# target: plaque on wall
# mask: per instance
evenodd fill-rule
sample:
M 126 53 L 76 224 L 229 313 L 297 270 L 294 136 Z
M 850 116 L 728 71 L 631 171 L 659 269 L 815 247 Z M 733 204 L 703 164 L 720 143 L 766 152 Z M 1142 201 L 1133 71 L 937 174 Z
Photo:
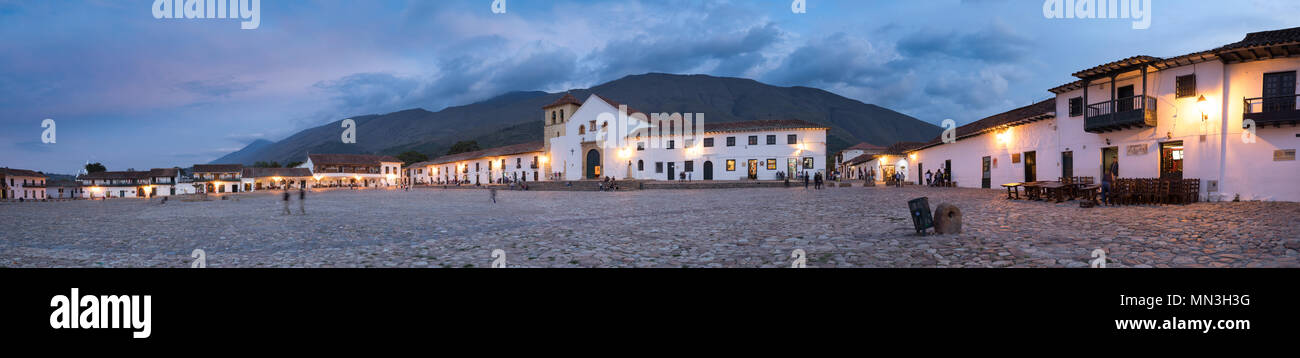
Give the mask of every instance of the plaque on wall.
M 1011 154 L 1011 161 L 1013 164 L 1021 162 L 1020 161 L 1020 154 L 1018 153 L 1015 153 Z
M 1275 150 L 1273 154 L 1273 161 L 1294 161 L 1296 158 L 1296 149 L 1283 149 L 1279 150 Z
M 1148 144 L 1136 144 L 1127 146 L 1127 155 L 1132 156 L 1145 155 L 1148 151 Z

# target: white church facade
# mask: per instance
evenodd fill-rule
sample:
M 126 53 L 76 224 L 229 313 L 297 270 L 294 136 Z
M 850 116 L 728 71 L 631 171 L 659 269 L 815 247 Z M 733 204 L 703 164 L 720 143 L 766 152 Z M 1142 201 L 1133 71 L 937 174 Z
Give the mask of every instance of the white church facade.
M 415 183 L 452 183 L 482 184 L 515 181 L 571 181 L 609 178 L 619 180 L 776 180 L 803 175 L 826 174 L 826 138 L 828 127 L 796 119 L 711 123 L 701 114 L 646 114 L 595 94 L 582 101 L 567 93 L 555 102 L 543 107 L 544 139 L 542 143 L 528 143 L 451 155 L 407 166 L 404 172 Z

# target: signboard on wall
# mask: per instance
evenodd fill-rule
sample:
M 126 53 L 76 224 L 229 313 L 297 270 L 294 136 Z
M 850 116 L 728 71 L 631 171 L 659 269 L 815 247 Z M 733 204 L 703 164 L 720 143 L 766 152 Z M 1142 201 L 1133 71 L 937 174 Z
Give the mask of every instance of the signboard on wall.
M 1145 144 L 1136 144 L 1127 146 L 1127 156 L 1136 156 L 1143 155 L 1147 154 L 1149 145 L 1144 143 Z
M 1013 164 L 1021 162 L 1020 161 L 1020 153 L 1012 153 L 1011 156 L 1011 161 Z
M 1282 149 L 1278 150 L 1275 150 L 1273 154 L 1273 161 L 1294 161 L 1296 158 L 1296 149 Z

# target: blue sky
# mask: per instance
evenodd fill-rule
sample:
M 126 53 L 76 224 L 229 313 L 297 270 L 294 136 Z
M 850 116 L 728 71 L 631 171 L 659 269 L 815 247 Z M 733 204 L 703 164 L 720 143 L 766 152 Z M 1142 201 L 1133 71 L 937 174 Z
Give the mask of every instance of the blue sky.
M 1051 96 L 1047 89 L 1070 81 L 1074 71 L 1133 55 L 1174 56 L 1238 41 L 1248 32 L 1300 26 L 1300 2 L 1289 0 L 1190 1 L 1153 0 L 1150 29 L 1135 30 L 1126 19 L 1045 19 L 1042 0 L 807 1 L 807 13 L 792 14 L 789 0 L 685 1 L 506 1 L 506 14 L 492 14 L 490 1 L 334 1 L 262 0 L 259 29 L 241 30 L 238 20 L 153 18 L 153 0 L 0 1 L 0 135 L 0 165 L 70 174 L 87 162 L 102 162 L 111 170 L 182 166 L 207 162 L 258 139 L 278 140 L 303 129 L 352 116 L 421 107 L 431 110 L 477 101 L 513 90 L 563 91 L 645 72 L 696 73 L 750 78 L 777 85 L 818 87 L 868 103 L 881 105 L 936 124 L 948 117 L 962 124 Z M 42 144 L 40 122 L 47 117 L 57 120 L 57 144 Z

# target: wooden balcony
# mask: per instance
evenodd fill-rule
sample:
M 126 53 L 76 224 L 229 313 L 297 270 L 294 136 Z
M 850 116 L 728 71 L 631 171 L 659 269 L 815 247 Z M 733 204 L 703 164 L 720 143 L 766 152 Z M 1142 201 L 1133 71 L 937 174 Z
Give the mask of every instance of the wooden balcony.
M 1122 98 L 1094 104 L 1087 106 L 1084 128 L 1086 132 L 1095 133 L 1109 132 L 1133 128 L 1148 128 L 1157 126 L 1156 98 L 1142 95 L 1132 97 Z
M 1247 127 L 1244 120 L 1253 120 L 1257 127 L 1268 125 L 1278 127 L 1282 124 L 1296 125 L 1300 118 L 1300 95 L 1249 98 L 1244 99 L 1243 128 Z

